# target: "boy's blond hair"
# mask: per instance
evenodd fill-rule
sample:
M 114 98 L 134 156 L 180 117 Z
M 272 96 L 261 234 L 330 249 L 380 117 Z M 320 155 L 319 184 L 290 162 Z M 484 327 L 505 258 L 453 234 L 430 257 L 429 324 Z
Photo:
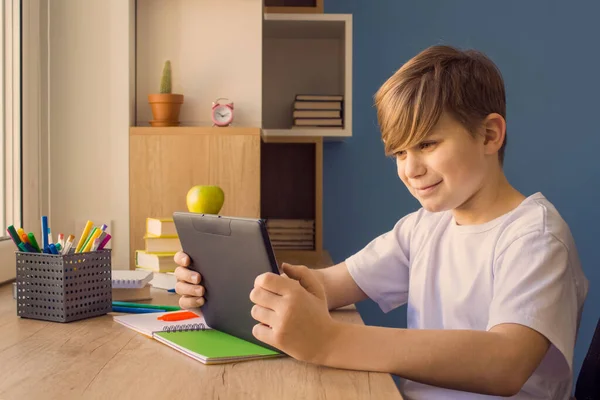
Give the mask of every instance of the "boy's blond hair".
M 462 124 L 474 135 L 480 123 L 491 113 L 497 113 L 506 119 L 506 106 L 504 82 L 500 72 L 494 63 L 481 52 L 474 50 L 462 51 L 450 46 L 436 45 L 426 49 L 407 62 L 384 83 L 374 96 L 378 119 L 386 154 L 391 155 L 400 149 L 404 150 L 421 142 L 437 122 L 443 111 L 447 111 Z M 498 154 L 502 165 L 506 138 Z

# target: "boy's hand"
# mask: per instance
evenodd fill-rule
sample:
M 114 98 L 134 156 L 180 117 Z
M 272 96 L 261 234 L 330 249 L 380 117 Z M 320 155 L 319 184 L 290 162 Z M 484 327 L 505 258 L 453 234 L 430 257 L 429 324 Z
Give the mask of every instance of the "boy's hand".
M 261 323 L 254 326 L 253 335 L 258 339 L 278 349 L 299 360 L 315 363 L 322 363 L 337 333 L 337 325 L 330 316 L 323 286 L 311 270 L 304 266 L 294 266 L 284 263 L 282 269 L 286 276 L 281 276 L 271 273 L 266 273 L 257 277 L 254 288 L 250 294 L 250 298 L 255 304 L 251 311 L 252 317 Z
M 180 307 L 187 309 L 200 307 L 204 304 L 205 300 L 203 296 L 205 291 L 204 287 L 200 285 L 201 279 L 201 275 L 198 273 L 187 268 L 190 264 L 190 260 L 188 255 L 182 252 L 178 252 L 174 257 L 174 261 L 180 266 L 175 269 L 175 276 L 178 281 L 175 288 L 176 292 L 181 295 L 179 302 Z

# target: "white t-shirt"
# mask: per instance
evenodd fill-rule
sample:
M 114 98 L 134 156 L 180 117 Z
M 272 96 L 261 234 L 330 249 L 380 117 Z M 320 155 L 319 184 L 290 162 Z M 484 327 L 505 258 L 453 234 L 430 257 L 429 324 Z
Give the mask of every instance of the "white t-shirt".
M 407 328 L 412 329 L 466 329 L 486 331 L 501 323 L 517 323 L 533 328 L 548 338 L 552 345 L 542 362 L 514 399 L 568 399 L 571 393 L 573 352 L 583 304 L 588 290 L 588 282 L 582 271 L 575 244 L 568 226 L 551 203 L 539 192 L 526 199 L 511 212 L 484 224 L 461 226 L 457 225 L 450 211 L 434 213 L 421 209 L 402 218 L 391 231 L 379 236 L 357 253 L 346 260 L 349 272 L 359 287 L 386 312 L 407 303 Z M 495 397 L 440 388 L 405 380 L 401 389 L 406 399 L 486 399 Z

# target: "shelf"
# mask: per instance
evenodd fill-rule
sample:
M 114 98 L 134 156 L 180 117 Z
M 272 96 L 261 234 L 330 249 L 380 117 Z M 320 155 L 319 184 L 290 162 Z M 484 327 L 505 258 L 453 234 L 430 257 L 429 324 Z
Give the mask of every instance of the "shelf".
M 225 127 L 197 126 L 162 127 L 155 127 L 135 126 L 130 128 L 130 135 L 260 135 L 261 133 L 260 128 L 256 127 L 233 127 L 235 126 Z
M 332 129 L 326 128 L 322 129 L 314 128 L 309 128 L 305 129 L 263 129 L 262 134 L 267 142 L 270 138 L 289 137 L 305 137 L 309 138 L 314 137 L 321 137 L 326 141 L 341 140 L 352 136 L 352 132 L 347 129 Z
M 352 14 L 282 14 L 264 14 L 263 29 L 262 115 L 263 136 L 292 136 L 321 137 L 325 140 L 337 140 L 352 137 Z M 335 95 L 343 95 L 342 115 L 344 128 L 292 128 L 294 103 L 296 94 Z
M 344 40 L 346 33 L 346 28 L 351 22 L 351 15 L 343 14 L 265 14 L 263 26 L 263 36 L 267 38 L 308 39 L 335 39 Z

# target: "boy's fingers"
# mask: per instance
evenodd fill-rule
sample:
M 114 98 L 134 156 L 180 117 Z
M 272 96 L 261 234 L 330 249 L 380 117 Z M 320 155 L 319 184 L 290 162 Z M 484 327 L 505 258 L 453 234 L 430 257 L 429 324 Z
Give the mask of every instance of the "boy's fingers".
M 198 272 L 192 271 L 185 267 L 177 267 L 175 271 L 175 276 L 178 281 L 189 282 L 187 283 L 195 284 L 199 284 L 201 281 L 201 276 Z
M 179 300 L 179 306 L 184 309 L 188 309 L 200 307 L 204 305 L 205 299 L 202 297 L 198 297 L 182 296 Z
M 181 266 L 185 267 L 189 266 L 190 261 L 189 256 L 185 253 L 181 251 L 180 251 L 175 254 L 174 259 L 175 263 Z
M 261 323 L 259 323 L 253 327 L 253 331 L 252 332 L 254 337 L 263 342 L 272 346 L 274 346 L 274 335 L 273 330 L 269 327 Z
M 276 320 L 275 312 L 273 310 L 259 306 L 260 305 L 254 305 L 251 310 L 251 316 L 257 321 L 268 326 L 272 326 Z
M 205 290 L 203 286 L 190 284 L 180 281 L 176 283 L 175 289 L 177 294 L 184 295 L 198 297 L 204 296 Z
M 283 295 L 289 292 L 293 287 L 293 281 L 285 278 L 279 275 L 271 273 L 265 273 L 258 276 L 255 280 L 255 287 L 260 287 L 271 292 L 279 295 Z

